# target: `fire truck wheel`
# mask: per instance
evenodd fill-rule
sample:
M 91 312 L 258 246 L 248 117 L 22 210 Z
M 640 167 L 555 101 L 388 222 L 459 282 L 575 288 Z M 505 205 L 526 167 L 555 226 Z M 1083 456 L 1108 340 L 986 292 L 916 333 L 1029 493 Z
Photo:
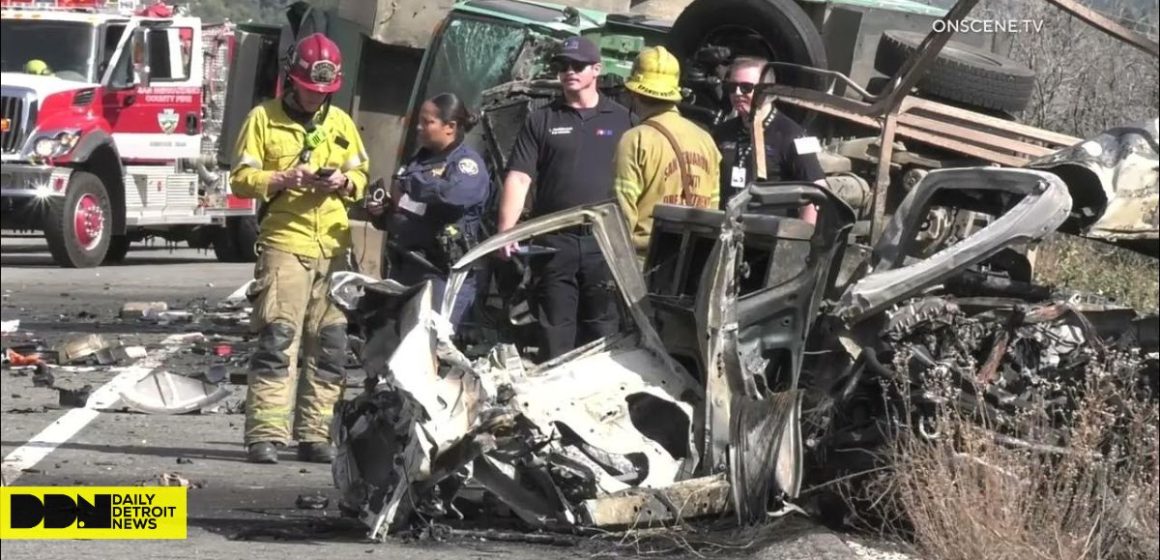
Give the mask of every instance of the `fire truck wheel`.
M 219 262 L 223 262 L 230 263 L 239 262 L 238 251 L 228 226 L 223 225 L 214 227 L 212 245 L 215 256 Z
M 45 237 L 54 261 L 60 266 L 70 268 L 83 268 L 96 267 L 103 262 L 112 242 L 111 225 L 111 205 L 106 188 L 96 175 L 82 171 L 75 171 L 72 175 L 64 197 L 55 197 L 50 200 L 44 227 Z
M 227 218 L 226 225 L 215 227 L 212 243 L 215 255 L 220 262 L 239 263 L 255 262 L 257 257 L 255 246 L 258 236 L 258 226 L 256 217 L 250 216 Z
M 236 247 L 237 262 L 256 263 L 257 255 L 255 247 L 258 240 L 259 230 L 256 216 L 244 216 L 227 219 L 227 226 Z
M 113 236 L 109 247 L 102 264 L 114 264 L 123 262 L 129 252 L 131 244 L 131 240 L 128 236 L 122 235 Z

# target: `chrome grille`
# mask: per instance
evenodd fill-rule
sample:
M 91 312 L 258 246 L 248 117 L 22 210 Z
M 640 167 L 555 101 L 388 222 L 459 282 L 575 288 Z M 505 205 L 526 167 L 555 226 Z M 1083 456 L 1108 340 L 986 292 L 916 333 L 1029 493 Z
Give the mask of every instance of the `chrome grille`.
M 0 110 L 2 110 L 2 117 L 7 120 L 7 129 L 0 133 L 0 149 L 5 153 L 14 153 L 22 148 L 26 134 L 25 126 L 28 119 L 27 108 L 22 97 L 10 96 L 2 96 L 0 100 Z

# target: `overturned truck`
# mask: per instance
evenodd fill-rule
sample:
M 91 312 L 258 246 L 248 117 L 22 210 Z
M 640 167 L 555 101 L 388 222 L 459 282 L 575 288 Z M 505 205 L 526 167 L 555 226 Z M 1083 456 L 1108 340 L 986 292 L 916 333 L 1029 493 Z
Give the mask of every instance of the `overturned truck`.
M 1074 211 L 1074 202 L 1109 192 L 1158 192 L 1157 120 L 1142 127 L 1118 129 L 1091 141 L 1101 146 L 1100 158 L 1081 145 L 1022 169 L 969 168 L 932 171 L 907 195 L 872 249 L 849 244 L 855 213 L 829 190 L 810 184 L 751 184 L 723 212 L 660 205 L 644 271 L 638 270 L 623 218 L 615 204 L 594 205 L 545 216 L 488 239 L 455 264 L 443 302 L 432 301 L 430 285 L 405 286 L 352 273 L 335 275 L 330 293 L 363 332 L 367 391 L 337 408 L 331 433 L 340 450 L 333 470 L 345 512 L 360 517 L 375 539 L 406 525 L 416 513 L 439 517 L 454 508 L 452 501 L 466 484 L 481 485 L 532 527 L 638 527 L 731 512 L 740 523 L 756 522 L 796 501 L 803 487 L 833 477 L 854 464 L 840 454 L 881 444 L 890 424 L 930 435 L 925 418 L 947 403 L 928 389 L 935 379 L 951 378 L 961 397 L 986 412 L 996 430 L 1028 445 L 1057 445 L 1048 436 L 1033 442 L 1015 425 L 1013 409 L 1032 405 L 1067 406 L 1052 392 L 1083 374 L 1071 361 L 1083 353 L 1129 347 L 1144 358 L 1136 375 L 1156 390 L 1156 316 L 1140 318 L 1130 309 L 1068 297 L 1031 281 L 1013 250 L 1057 231 L 1086 234 L 1104 218 Z M 455 344 L 445 316 L 465 276 L 503 245 L 582 224 L 590 225 L 612 270 L 625 317 L 621 331 L 543 364 L 530 363 L 512 344 L 498 344 L 482 357 L 470 360 Z M 925 258 L 910 257 L 925 218 L 934 208 L 975 211 L 992 217 L 987 226 Z M 807 202 L 819 205 L 821 218 L 813 226 L 785 215 Z M 827 403 L 823 417 L 803 418 L 802 403 Z M 882 388 L 901 379 L 901 392 Z

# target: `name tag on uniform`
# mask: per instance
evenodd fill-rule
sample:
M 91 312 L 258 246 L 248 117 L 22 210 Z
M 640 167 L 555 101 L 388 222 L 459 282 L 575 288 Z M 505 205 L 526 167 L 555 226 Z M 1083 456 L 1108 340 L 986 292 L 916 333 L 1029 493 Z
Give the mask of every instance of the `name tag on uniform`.
M 731 181 L 730 183 L 733 188 L 744 188 L 747 181 L 747 169 L 743 166 L 732 166 Z
M 419 216 L 424 216 L 427 208 L 426 203 L 417 202 L 410 198 L 408 194 L 403 193 L 398 203 L 399 207 Z
M 819 140 L 815 137 L 812 136 L 808 137 L 798 138 L 794 140 L 795 148 L 798 155 L 804 155 L 818 152 L 821 150 Z

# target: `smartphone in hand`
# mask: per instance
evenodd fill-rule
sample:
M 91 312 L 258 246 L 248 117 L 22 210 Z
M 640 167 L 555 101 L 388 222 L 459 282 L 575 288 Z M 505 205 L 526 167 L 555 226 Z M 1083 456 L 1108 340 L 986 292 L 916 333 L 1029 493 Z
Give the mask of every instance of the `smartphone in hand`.
M 315 174 L 316 178 L 323 179 L 329 178 L 332 174 L 333 175 L 336 170 L 333 168 L 319 168 Z

